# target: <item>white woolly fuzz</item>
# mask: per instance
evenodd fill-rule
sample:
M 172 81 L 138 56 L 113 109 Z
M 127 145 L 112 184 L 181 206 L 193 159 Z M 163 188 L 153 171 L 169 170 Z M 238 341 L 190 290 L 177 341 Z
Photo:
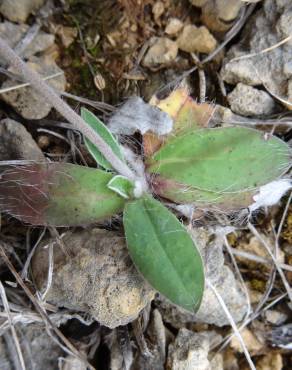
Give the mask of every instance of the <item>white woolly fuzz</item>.
M 180 212 L 182 215 L 189 219 L 192 219 L 195 208 L 193 204 L 181 204 L 179 205 L 175 205 L 173 208 Z
M 141 182 L 142 181 L 135 181 L 135 183 L 133 184 L 135 184 L 133 192 L 135 198 L 140 198 L 142 195 L 144 191 L 144 188 Z
M 281 179 L 269 183 L 259 188 L 258 192 L 253 198 L 254 202 L 249 208 L 250 212 L 254 211 L 261 207 L 271 206 L 277 204 L 281 198 L 288 190 L 292 189 L 292 183 L 290 179 Z

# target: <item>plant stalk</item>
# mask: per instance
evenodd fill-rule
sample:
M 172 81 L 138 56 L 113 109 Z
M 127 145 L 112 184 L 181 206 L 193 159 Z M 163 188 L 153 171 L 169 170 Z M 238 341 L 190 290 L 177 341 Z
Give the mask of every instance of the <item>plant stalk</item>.
M 0 38 L 0 56 L 6 60 L 23 78 L 26 81 L 46 99 L 57 111 L 94 144 L 117 172 L 133 181 L 139 181 L 136 174 L 122 161 L 116 156 L 108 144 L 104 142 L 102 138 L 89 126 L 85 122 L 66 102 L 62 100 L 56 92 L 46 83 L 43 80 L 39 74 L 28 67 L 23 61 L 4 40 Z

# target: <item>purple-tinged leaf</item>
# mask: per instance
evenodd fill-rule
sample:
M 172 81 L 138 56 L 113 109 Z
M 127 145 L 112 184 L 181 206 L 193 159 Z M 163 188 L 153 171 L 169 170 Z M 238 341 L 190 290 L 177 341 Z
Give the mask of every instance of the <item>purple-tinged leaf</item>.
M 124 203 L 124 199 L 112 191 L 107 186 L 108 182 L 112 179 L 113 175 L 104 171 L 71 164 L 61 163 L 35 163 L 33 164 L 7 167 L 1 172 L 0 179 L 0 211 L 8 213 L 22 221 L 35 225 L 67 226 L 78 225 L 84 225 L 103 220 L 115 214 L 123 209 Z

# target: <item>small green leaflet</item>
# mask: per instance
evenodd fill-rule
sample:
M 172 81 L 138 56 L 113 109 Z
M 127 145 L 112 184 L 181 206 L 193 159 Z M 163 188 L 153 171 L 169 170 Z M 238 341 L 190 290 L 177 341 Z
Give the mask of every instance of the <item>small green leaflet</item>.
M 133 196 L 134 186 L 133 182 L 128 179 L 125 177 L 120 175 L 116 175 L 111 179 L 107 185 L 107 187 L 117 193 L 122 197 L 126 199 L 128 199 L 132 197 Z
M 81 108 L 81 116 L 84 120 L 111 148 L 118 158 L 124 161 L 124 160 L 119 143 L 105 125 L 91 112 L 85 108 Z M 97 163 L 99 165 L 104 168 L 108 170 L 112 170 L 112 167 L 108 161 L 104 157 L 92 142 L 85 137 L 85 144 L 88 150 Z
M 147 196 L 128 202 L 125 206 L 123 219 L 127 243 L 130 255 L 136 267 L 153 288 L 158 291 L 176 305 L 180 306 L 191 312 L 197 311 L 201 302 L 204 290 L 204 269 L 201 256 L 192 239 L 184 227 L 175 216 L 164 206 L 150 196 Z

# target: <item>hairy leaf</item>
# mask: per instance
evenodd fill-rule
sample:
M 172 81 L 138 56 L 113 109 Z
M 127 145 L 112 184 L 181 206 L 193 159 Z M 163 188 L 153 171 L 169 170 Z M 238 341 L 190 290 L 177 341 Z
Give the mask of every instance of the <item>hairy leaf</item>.
M 123 209 L 124 203 L 124 199 L 112 191 L 107 186 L 108 182 L 112 179 L 113 175 L 101 170 L 84 167 L 77 165 L 62 163 L 36 163 L 34 164 L 7 168 L 1 175 L 0 180 L 0 210 L 8 213 L 14 216 L 20 220 L 35 225 L 67 226 L 76 225 L 84 225 L 105 219 L 115 214 Z
M 158 175 L 151 177 L 151 188 L 155 194 L 179 204 L 194 204 L 197 209 L 216 211 L 218 210 L 227 212 L 236 210 L 247 207 L 253 203 L 253 197 L 257 191 L 255 190 L 248 190 L 231 193 L 222 193 L 201 190 L 191 186 L 178 183 L 172 180 L 167 180 Z
M 129 179 L 125 177 L 120 175 L 116 175 L 110 180 L 108 184 L 108 188 L 115 192 L 124 198 L 127 199 L 133 196 L 134 186 L 133 182 L 129 180 Z
M 192 239 L 184 227 L 170 211 L 159 202 L 148 196 L 133 201 L 126 204 L 124 214 L 124 225 L 129 252 L 134 263 L 137 268 L 149 283 L 153 287 L 175 304 L 181 306 L 189 311 L 194 312 L 198 309 L 202 298 L 204 287 L 204 271 L 201 257 Z
M 98 134 L 111 148 L 118 158 L 124 160 L 122 155 L 120 146 L 118 142 L 112 134 L 104 124 L 91 112 L 85 108 L 81 108 L 81 115 L 85 122 L 93 128 Z M 104 157 L 100 152 L 97 147 L 86 138 L 84 138 L 86 146 L 88 150 L 98 164 L 104 168 L 110 170 L 113 168 L 108 161 Z
M 291 152 L 287 144 L 276 137 L 267 135 L 260 131 L 241 127 L 228 127 L 230 128 L 205 129 L 177 137 L 171 140 L 148 160 L 148 172 L 155 175 L 152 181 L 157 183 L 154 190 L 159 194 L 175 201 L 197 201 L 199 197 L 208 204 L 208 197 L 212 203 L 219 198 L 228 199 L 228 194 L 235 193 L 239 194 L 235 199 L 235 203 L 241 203 L 240 198 L 252 197 L 252 191 L 278 178 L 286 172 L 291 162 Z M 242 194 L 243 191 L 251 193 Z

